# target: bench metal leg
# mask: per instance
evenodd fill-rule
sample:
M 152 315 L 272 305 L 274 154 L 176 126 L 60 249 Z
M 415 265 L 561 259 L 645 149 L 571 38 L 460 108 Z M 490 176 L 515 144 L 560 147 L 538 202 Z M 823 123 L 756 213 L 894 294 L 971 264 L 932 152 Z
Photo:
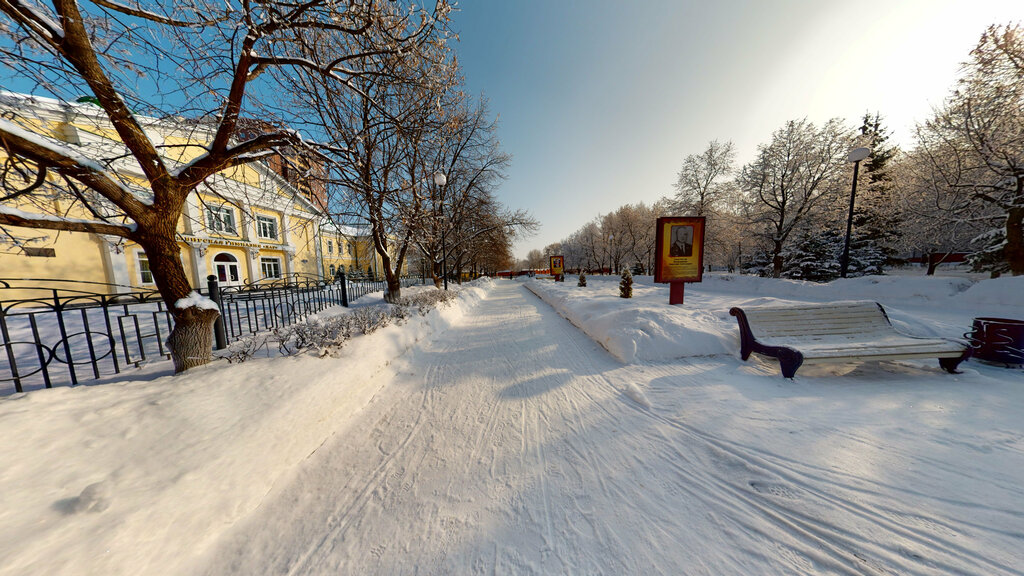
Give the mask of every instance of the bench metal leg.
M 781 349 L 775 353 L 779 359 L 782 375 L 786 378 L 793 378 L 796 372 L 803 362 L 803 355 L 798 352 L 786 349 Z
M 941 367 L 948 372 L 952 374 L 956 374 L 961 373 L 957 368 L 962 361 L 966 359 L 965 357 L 960 357 L 956 358 L 938 358 Z

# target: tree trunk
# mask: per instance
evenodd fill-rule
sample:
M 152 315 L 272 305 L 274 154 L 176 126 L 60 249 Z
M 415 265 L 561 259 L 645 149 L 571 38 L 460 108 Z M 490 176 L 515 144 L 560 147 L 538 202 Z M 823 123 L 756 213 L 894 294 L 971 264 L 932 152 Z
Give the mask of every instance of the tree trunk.
M 390 256 L 385 253 L 381 256 L 385 278 L 387 286 L 387 290 L 384 296 L 384 300 L 389 303 L 397 303 L 401 297 L 401 279 L 399 274 L 393 270 Z
M 943 261 L 939 258 L 937 253 L 933 252 L 929 252 L 927 255 L 927 267 L 926 276 L 930 276 L 934 275 L 938 265 Z
M 401 297 L 401 279 L 397 274 L 391 273 L 386 273 L 387 287 L 387 291 L 384 298 L 386 302 L 394 304 L 394 303 L 398 303 Z
M 167 341 L 170 350 L 176 373 L 209 363 L 212 359 L 213 337 L 213 326 L 219 315 L 218 310 L 198 308 L 194 306 L 182 309 L 176 308 L 176 302 L 189 296 L 193 289 L 189 282 L 180 258 L 180 248 L 172 233 L 168 236 L 153 234 L 140 239 L 140 244 L 145 251 L 150 264 L 150 268 L 163 299 L 174 318 L 175 324 Z
M 1024 208 L 1018 207 L 1009 209 L 1006 222 L 1006 244 L 1004 248 L 1004 254 L 1009 267 L 1010 271 L 1013 276 L 1019 276 L 1024 275 Z
M 209 363 L 212 359 L 213 337 L 213 326 L 220 314 L 216 309 L 204 309 L 193 306 L 176 311 L 175 318 L 175 325 L 167 341 L 169 346 L 176 373 L 180 373 L 192 368 Z
M 441 289 L 443 284 L 443 272 L 441 268 L 441 263 L 434 261 L 433 264 L 431 273 L 434 284 L 437 289 Z
M 772 278 L 780 278 L 783 270 L 783 258 L 781 255 L 782 243 L 777 241 L 774 243 L 773 254 L 773 261 Z

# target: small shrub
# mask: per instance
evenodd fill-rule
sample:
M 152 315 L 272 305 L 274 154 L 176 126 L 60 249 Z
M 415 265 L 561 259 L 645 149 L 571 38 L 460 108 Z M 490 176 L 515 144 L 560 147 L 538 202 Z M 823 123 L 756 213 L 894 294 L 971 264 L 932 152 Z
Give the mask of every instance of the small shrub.
M 628 268 L 622 271 L 620 283 L 619 287 L 620 291 L 620 298 L 632 298 L 632 293 L 633 277 Z
M 231 343 L 225 348 L 221 350 L 215 350 L 213 353 L 214 357 L 226 359 L 229 363 L 242 363 L 253 357 L 260 349 L 268 350 L 268 335 L 264 334 L 253 334 Z
M 587 281 L 586 274 L 585 272 L 581 270 L 579 274 L 578 286 L 581 287 L 586 287 L 587 285 Z

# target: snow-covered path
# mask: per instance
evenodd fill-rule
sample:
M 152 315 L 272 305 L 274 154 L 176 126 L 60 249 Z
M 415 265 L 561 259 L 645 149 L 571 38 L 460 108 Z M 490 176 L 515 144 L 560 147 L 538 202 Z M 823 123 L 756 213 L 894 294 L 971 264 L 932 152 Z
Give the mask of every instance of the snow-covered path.
M 358 416 L 350 419 L 215 548 L 199 559 L 194 574 L 757 574 L 827 573 L 850 574 L 1021 574 L 1024 510 L 1020 478 L 1002 476 L 989 458 L 1022 458 L 1020 427 L 993 421 L 993 437 L 948 441 L 948 460 L 938 448 L 920 456 L 905 448 L 900 438 L 946 443 L 940 425 L 921 431 L 920 422 L 937 418 L 943 392 L 964 384 L 923 369 L 912 375 L 931 387 L 927 403 L 917 390 L 888 394 L 882 386 L 865 390 L 869 378 L 836 385 L 812 376 L 801 383 L 779 379 L 747 386 L 750 373 L 764 369 L 726 357 L 682 360 L 671 363 L 623 365 L 517 283 L 499 283 L 463 322 L 399 359 L 373 377 L 383 379 L 381 392 Z M 857 420 L 856 410 L 893 410 L 893 421 L 883 419 Z M 827 405 L 814 405 L 810 389 L 830 385 Z M 958 408 L 976 419 L 988 408 L 981 402 Z M 805 418 L 793 419 L 801 402 L 810 406 Z

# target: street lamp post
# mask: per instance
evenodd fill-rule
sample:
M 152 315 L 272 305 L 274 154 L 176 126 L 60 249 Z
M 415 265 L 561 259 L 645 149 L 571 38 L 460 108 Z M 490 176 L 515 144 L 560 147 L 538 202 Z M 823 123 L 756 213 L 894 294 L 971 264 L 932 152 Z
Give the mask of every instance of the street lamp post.
M 871 149 L 864 147 L 860 147 L 851 150 L 848 156 L 848 161 L 854 163 L 854 170 L 848 216 L 844 243 L 844 247 L 841 259 L 841 266 L 840 275 L 843 279 L 847 277 L 849 261 L 849 253 L 851 238 L 855 199 L 859 172 L 859 163 L 871 154 Z
M 446 227 L 444 221 L 444 200 L 442 192 L 441 205 L 440 204 L 441 214 L 442 236 L 442 272 L 444 288 L 447 292 L 448 289 L 448 282 L 446 266 Z M 439 171 L 434 173 L 433 178 L 434 183 L 441 191 L 447 183 L 446 175 Z
M 615 272 L 614 267 L 613 246 L 614 234 L 609 234 L 608 240 L 609 244 L 608 248 L 609 264 L 609 269 L 612 274 L 616 273 Z

